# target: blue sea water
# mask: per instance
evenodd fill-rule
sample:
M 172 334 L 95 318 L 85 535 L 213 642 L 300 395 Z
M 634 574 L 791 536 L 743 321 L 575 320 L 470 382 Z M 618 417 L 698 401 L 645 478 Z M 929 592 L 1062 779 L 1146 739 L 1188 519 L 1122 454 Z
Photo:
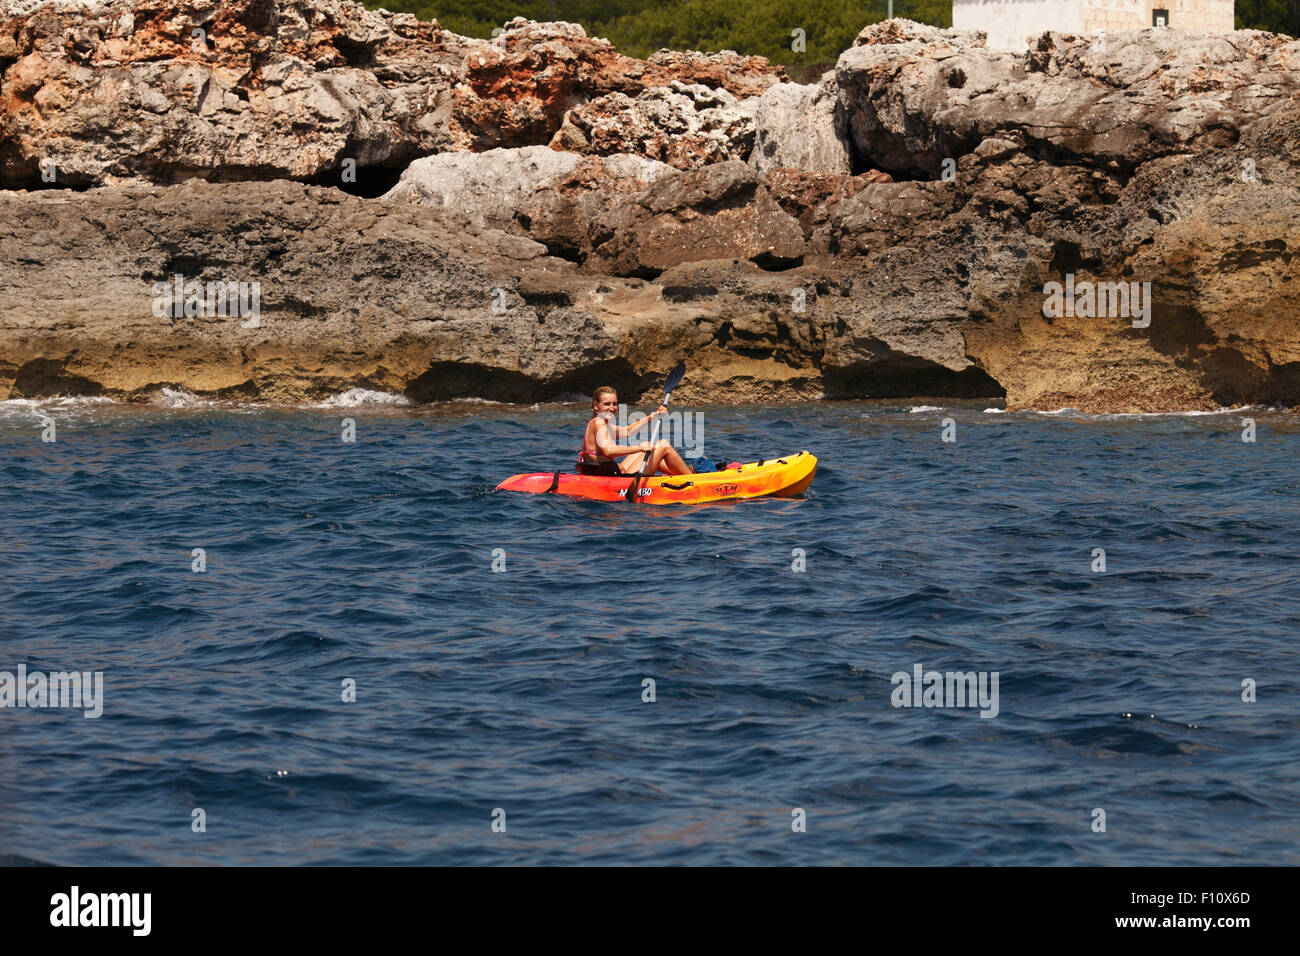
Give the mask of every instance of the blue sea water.
M 0 862 L 68 864 L 739 864 L 1035 865 L 1300 864 L 1300 589 L 1298 582 L 1300 417 L 1259 409 L 1214 415 L 1121 417 L 995 413 L 978 404 L 927 408 L 896 402 L 704 408 L 705 452 L 717 462 L 811 449 L 822 462 L 810 494 L 797 499 L 654 508 L 492 492 L 509 473 L 566 466 L 581 442 L 584 405 L 300 408 L 169 408 L 52 402 L 0 406 L 0 671 L 103 671 L 103 716 L 92 720 L 71 709 L 0 709 Z M 893 707 L 893 674 L 923 670 L 998 673 L 997 716 L 968 707 Z M 41 414 L 56 419 L 57 442 L 41 442 Z M 1241 441 L 1243 416 L 1256 418 L 1256 442 Z M 355 419 L 356 442 L 340 441 L 342 418 Z M 193 571 L 193 548 L 205 549 L 206 571 Z M 949 417 L 957 440 L 940 440 Z

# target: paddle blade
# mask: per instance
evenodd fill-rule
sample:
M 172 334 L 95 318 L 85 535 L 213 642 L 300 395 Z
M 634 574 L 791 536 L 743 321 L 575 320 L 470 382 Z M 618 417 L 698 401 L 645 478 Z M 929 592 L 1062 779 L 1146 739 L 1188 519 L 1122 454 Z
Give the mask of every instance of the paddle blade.
M 686 365 L 684 361 L 680 361 L 677 365 L 670 373 L 665 384 L 664 390 L 666 394 L 671 392 L 682 380 L 686 371 Z

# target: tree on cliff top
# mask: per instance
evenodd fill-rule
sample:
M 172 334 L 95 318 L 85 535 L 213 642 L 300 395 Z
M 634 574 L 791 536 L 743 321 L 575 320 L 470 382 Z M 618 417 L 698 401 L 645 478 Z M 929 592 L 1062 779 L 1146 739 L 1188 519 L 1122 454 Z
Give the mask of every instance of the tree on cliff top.
M 850 0 L 368 0 L 365 5 L 412 13 L 423 19 L 437 19 L 441 25 L 462 35 L 484 37 L 517 15 L 536 20 L 563 20 L 582 24 L 589 35 L 606 37 L 627 55 L 645 57 L 661 48 L 715 51 L 729 48 L 743 54 L 766 56 L 770 61 L 787 66 L 794 74 L 832 64 L 864 26 L 886 18 L 888 0 L 857 2 Z M 1300 0 L 1235 0 L 1235 24 L 1238 29 L 1256 29 L 1300 36 Z M 894 0 L 893 15 L 938 26 L 951 27 L 951 0 Z M 794 50 L 793 30 L 803 29 L 805 50 Z
M 671 0 L 382 0 L 371 0 L 365 5 L 414 14 L 423 19 L 436 19 L 444 27 L 462 35 L 484 37 L 517 15 L 536 20 L 556 19 L 582 24 L 589 35 L 608 38 L 622 53 L 643 58 L 660 49 L 719 51 L 727 48 L 746 55 L 760 55 L 792 69 L 832 64 L 864 26 L 887 18 L 888 0 Z M 951 25 L 951 0 L 893 0 L 893 15 L 944 27 Z M 803 49 L 798 50 L 794 30 L 803 30 Z
M 1300 36 L 1300 0 L 1235 0 L 1235 26 L 1239 29 L 1254 29 L 1282 33 L 1295 37 Z

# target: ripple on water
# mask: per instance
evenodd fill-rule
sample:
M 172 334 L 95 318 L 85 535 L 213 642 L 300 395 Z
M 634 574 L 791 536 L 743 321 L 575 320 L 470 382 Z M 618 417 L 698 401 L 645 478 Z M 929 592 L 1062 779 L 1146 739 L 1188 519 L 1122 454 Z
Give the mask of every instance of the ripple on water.
M 12 865 L 147 863 L 627 863 L 1140 864 L 1299 863 L 1293 739 L 1300 728 L 1294 543 L 1300 536 L 1294 464 L 1300 419 L 1253 409 L 1263 440 L 1243 452 L 1232 413 L 1138 417 L 1006 412 L 974 404 L 850 403 L 706 410 L 710 446 L 740 459 L 807 447 L 822 458 L 814 495 L 698 508 L 636 508 L 493 492 L 507 474 L 568 465 L 586 406 L 404 405 L 398 396 L 344 391 L 316 409 L 238 408 L 163 389 L 153 405 L 49 401 L 0 403 L 1 668 L 104 669 L 104 717 L 53 710 L 10 712 L 0 768 L 0 819 Z M 998 717 L 963 709 L 892 706 L 895 674 L 923 670 L 999 673 Z M 225 834 L 196 851 L 183 830 L 193 806 L 206 806 Z M 1104 845 L 1087 838 L 1092 807 L 1123 813 Z M 818 841 L 783 840 L 797 806 L 817 824 Z M 506 807 L 512 841 L 489 841 L 488 813 Z M 951 415 L 961 440 L 944 445 L 935 430 Z M 58 443 L 40 442 L 41 416 L 57 420 Z M 343 411 L 357 423 L 357 442 L 339 441 Z M 1242 700 L 1245 678 L 1258 683 L 1258 700 Z

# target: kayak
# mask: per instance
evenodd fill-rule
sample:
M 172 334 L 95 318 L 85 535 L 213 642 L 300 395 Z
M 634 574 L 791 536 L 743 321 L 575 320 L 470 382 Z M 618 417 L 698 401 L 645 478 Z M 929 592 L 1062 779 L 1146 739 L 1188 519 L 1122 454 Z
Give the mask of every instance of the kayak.
M 500 483 L 495 489 L 540 494 L 550 493 L 601 501 L 626 501 L 628 491 L 637 484 L 636 502 L 650 504 L 699 503 L 770 496 L 789 497 L 801 494 L 812 484 L 818 459 L 804 450 L 797 454 L 747 463 L 721 471 L 674 476 L 661 475 L 637 480 L 637 476 L 589 476 L 556 472 L 545 472 L 515 475 Z
M 625 501 L 629 490 L 635 485 L 638 504 L 699 503 L 770 496 L 789 497 L 800 494 L 812 484 L 818 460 L 805 450 L 794 455 L 748 463 L 721 471 L 674 476 L 659 475 L 638 480 L 636 476 L 589 476 L 556 472 L 545 472 L 515 475 L 500 483 L 495 489 L 540 494 L 550 493 L 601 501 Z

